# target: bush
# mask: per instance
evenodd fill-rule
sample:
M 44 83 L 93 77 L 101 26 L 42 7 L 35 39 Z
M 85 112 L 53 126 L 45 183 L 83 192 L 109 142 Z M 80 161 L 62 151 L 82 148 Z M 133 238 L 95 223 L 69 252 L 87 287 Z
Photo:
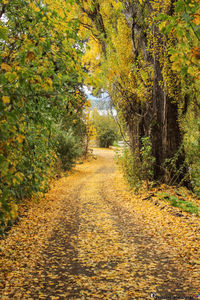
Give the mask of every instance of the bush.
M 142 145 L 141 151 L 142 167 L 142 177 L 145 181 L 146 180 L 148 186 L 148 181 L 151 181 L 153 178 L 154 172 L 153 172 L 155 160 L 155 157 L 153 157 L 152 152 L 152 145 L 149 137 L 144 137 L 141 139 Z
M 142 145 L 141 149 L 140 154 L 132 151 L 128 148 L 124 148 L 122 155 L 117 155 L 117 160 L 122 169 L 124 176 L 127 180 L 130 186 L 130 187 L 135 189 L 135 192 L 137 192 L 142 183 L 142 179 L 146 181 L 148 188 L 149 182 L 149 181 L 153 179 L 153 171 L 155 160 L 155 159 L 152 155 L 152 147 L 151 142 L 149 137 L 143 137 L 141 140 Z
M 119 165 L 122 170 L 124 176 L 130 186 L 130 187 L 135 189 L 135 192 L 137 192 L 142 183 L 141 172 L 141 163 L 139 157 L 128 148 L 124 148 L 122 155 L 117 154 L 117 161 Z
M 118 140 L 120 136 L 118 126 L 112 116 L 108 114 L 104 115 L 100 115 L 97 110 L 94 110 L 91 117 L 92 121 L 97 133 L 97 140 L 100 147 L 107 148 L 112 145 L 113 145 L 113 142 Z
M 113 143 L 116 139 L 117 137 L 115 131 L 113 129 L 106 127 L 102 127 L 104 126 L 100 127 L 98 132 L 99 146 L 105 148 L 109 148 L 109 146 L 113 145 Z
M 57 133 L 57 149 L 58 155 L 61 161 L 62 167 L 65 171 L 71 169 L 75 163 L 76 159 L 81 156 L 82 152 L 82 149 L 80 139 L 75 136 L 74 136 L 72 131 L 70 129 L 68 132 L 63 130 L 59 130 Z
M 189 115 L 189 116 L 184 128 L 185 132 L 186 132 L 184 138 L 184 146 L 186 157 L 186 162 L 189 168 L 189 174 L 191 183 L 193 190 L 200 199 L 200 158 L 199 160 L 200 154 L 200 139 L 199 134 L 200 122 L 197 117 L 193 114 Z

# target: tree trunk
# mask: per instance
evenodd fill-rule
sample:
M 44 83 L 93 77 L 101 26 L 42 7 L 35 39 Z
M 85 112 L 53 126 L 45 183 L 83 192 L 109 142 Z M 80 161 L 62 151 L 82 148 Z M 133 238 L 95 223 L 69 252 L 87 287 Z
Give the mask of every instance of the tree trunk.
M 164 171 L 163 164 L 166 159 L 173 157 L 178 150 L 181 144 L 182 140 L 180 129 L 178 123 L 178 109 L 177 104 L 173 101 L 174 99 L 170 98 L 160 85 L 160 82 L 163 82 L 162 74 L 162 70 L 159 61 L 155 59 L 154 62 L 154 71 L 153 94 L 152 101 L 153 111 L 155 112 L 155 116 L 152 122 L 152 128 L 151 135 L 153 155 L 154 155 L 156 159 L 155 172 L 155 178 L 159 178 L 159 177 L 164 175 Z M 181 163 L 182 159 L 179 158 L 178 168 Z
M 178 123 L 178 108 L 176 103 L 173 99 L 169 97 L 167 90 L 165 86 L 162 74 L 163 70 L 159 60 L 159 54 L 152 54 L 152 52 L 148 52 L 148 45 L 147 36 L 145 33 L 145 25 L 142 24 L 138 25 L 138 20 L 142 13 L 139 2 L 135 2 L 123 13 L 127 14 L 127 19 L 131 30 L 131 34 L 133 49 L 133 55 L 136 60 L 138 56 L 138 53 L 142 54 L 143 60 L 148 64 L 153 65 L 154 72 L 153 83 L 152 98 L 142 109 L 142 113 L 138 109 L 138 114 L 142 115 L 139 126 L 139 133 L 136 137 L 138 140 L 137 144 L 141 146 L 141 137 L 146 136 L 150 136 L 152 144 L 152 151 L 155 158 L 156 159 L 154 173 L 154 178 L 157 179 L 165 176 L 165 169 L 163 164 L 166 160 L 173 157 L 177 152 L 182 142 L 181 134 Z M 161 46 L 163 42 L 162 37 L 155 26 L 153 32 L 154 37 Z M 181 154 L 176 163 L 178 169 L 185 158 Z M 152 10 L 151 5 L 147 4 L 150 14 Z M 172 14 L 171 10 L 168 14 Z M 132 20 L 130 22 L 130 15 Z

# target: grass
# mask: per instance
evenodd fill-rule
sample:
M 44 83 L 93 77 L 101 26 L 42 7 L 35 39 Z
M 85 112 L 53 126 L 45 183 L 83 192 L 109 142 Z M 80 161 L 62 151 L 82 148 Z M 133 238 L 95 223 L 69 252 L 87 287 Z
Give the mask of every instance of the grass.
M 200 210 L 200 208 L 198 207 L 193 203 L 189 201 L 183 200 L 181 200 L 174 196 L 167 193 L 159 193 L 158 196 L 161 199 L 163 199 L 169 202 L 171 206 L 180 208 L 183 211 L 188 212 L 192 214 L 198 214 Z
M 120 147 L 116 141 L 114 141 L 113 144 L 114 147 Z

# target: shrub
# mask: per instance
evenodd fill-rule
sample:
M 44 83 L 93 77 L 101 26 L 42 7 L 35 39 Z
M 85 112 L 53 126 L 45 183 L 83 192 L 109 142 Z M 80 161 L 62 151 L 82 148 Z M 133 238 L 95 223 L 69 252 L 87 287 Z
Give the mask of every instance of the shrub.
M 184 144 L 186 155 L 186 161 L 189 167 L 189 174 L 193 190 L 200 199 L 200 158 L 199 160 L 200 154 L 200 144 L 199 131 L 196 127 L 195 129 L 197 130 L 192 130 L 192 129 L 185 134 L 184 140 Z M 200 122 L 196 122 L 198 126 L 200 126 Z
M 112 145 L 113 145 L 113 142 L 119 139 L 119 131 L 118 126 L 112 116 L 108 114 L 104 115 L 100 115 L 97 110 L 94 110 L 92 113 L 91 119 L 93 123 L 97 133 L 97 140 L 100 147 L 107 148 Z
M 124 148 L 122 155 L 117 154 L 117 162 L 122 170 L 124 176 L 131 188 L 135 189 L 135 192 L 137 192 L 142 183 L 141 170 L 141 163 L 139 157 L 128 148 Z
M 148 182 L 152 180 L 153 178 L 154 172 L 153 172 L 155 160 L 155 157 L 153 157 L 152 152 L 152 145 L 149 137 L 143 137 L 141 140 L 142 144 L 141 153 L 142 166 L 141 167 L 142 175 L 142 179 L 145 180 L 146 180 L 147 186 L 148 188 Z
M 73 165 L 74 165 L 77 158 L 81 156 L 82 152 L 82 146 L 79 138 L 78 138 L 73 134 L 72 130 L 67 131 L 69 132 L 63 130 L 59 130 L 57 133 L 57 149 L 58 155 L 61 161 L 62 167 L 65 171 L 71 169 Z
M 113 143 L 116 139 L 117 138 L 116 134 L 114 130 L 108 127 L 103 127 L 103 126 L 99 128 L 98 132 L 99 146 L 105 148 L 109 148 L 109 146 L 113 145 Z
M 147 188 L 149 185 L 149 181 L 153 179 L 153 171 L 155 160 L 155 159 L 152 155 L 152 147 L 151 142 L 149 137 L 143 137 L 141 140 L 142 145 L 141 149 L 140 154 L 136 152 L 131 151 L 128 147 L 124 148 L 122 155 L 117 154 L 117 160 L 119 164 L 120 165 L 124 175 L 128 182 L 130 186 L 130 187 L 135 189 L 135 192 L 137 192 L 142 183 L 143 180 L 145 180 L 147 184 Z

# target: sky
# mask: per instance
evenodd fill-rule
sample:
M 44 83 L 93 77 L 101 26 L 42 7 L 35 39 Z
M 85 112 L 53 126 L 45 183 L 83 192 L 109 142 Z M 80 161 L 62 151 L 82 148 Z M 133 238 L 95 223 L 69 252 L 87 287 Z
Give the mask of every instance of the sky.
M 105 114 L 109 111 L 110 113 L 110 98 L 107 92 L 102 93 L 100 98 L 93 95 L 92 94 L 92 88 L 88 87 L 89 86 L 84 86 L 83 89 L 86 95 L 91 102 L 91 109 L 97 108 L 100 114 Z M 112 109 L 112 114 L 115 115 L 117 114 L 116 110 L 113 108 Z
M 93 100 L 102 101 L 102 100 L 105 101 L 109 101 L 110 99 L 108 93 L 105 92 L 101 94 L 101 97 L 96 97 L 92 95 L 92 88 L 91 88 L 87 86 L 83 86 L 83 89 L 89 99 Z

